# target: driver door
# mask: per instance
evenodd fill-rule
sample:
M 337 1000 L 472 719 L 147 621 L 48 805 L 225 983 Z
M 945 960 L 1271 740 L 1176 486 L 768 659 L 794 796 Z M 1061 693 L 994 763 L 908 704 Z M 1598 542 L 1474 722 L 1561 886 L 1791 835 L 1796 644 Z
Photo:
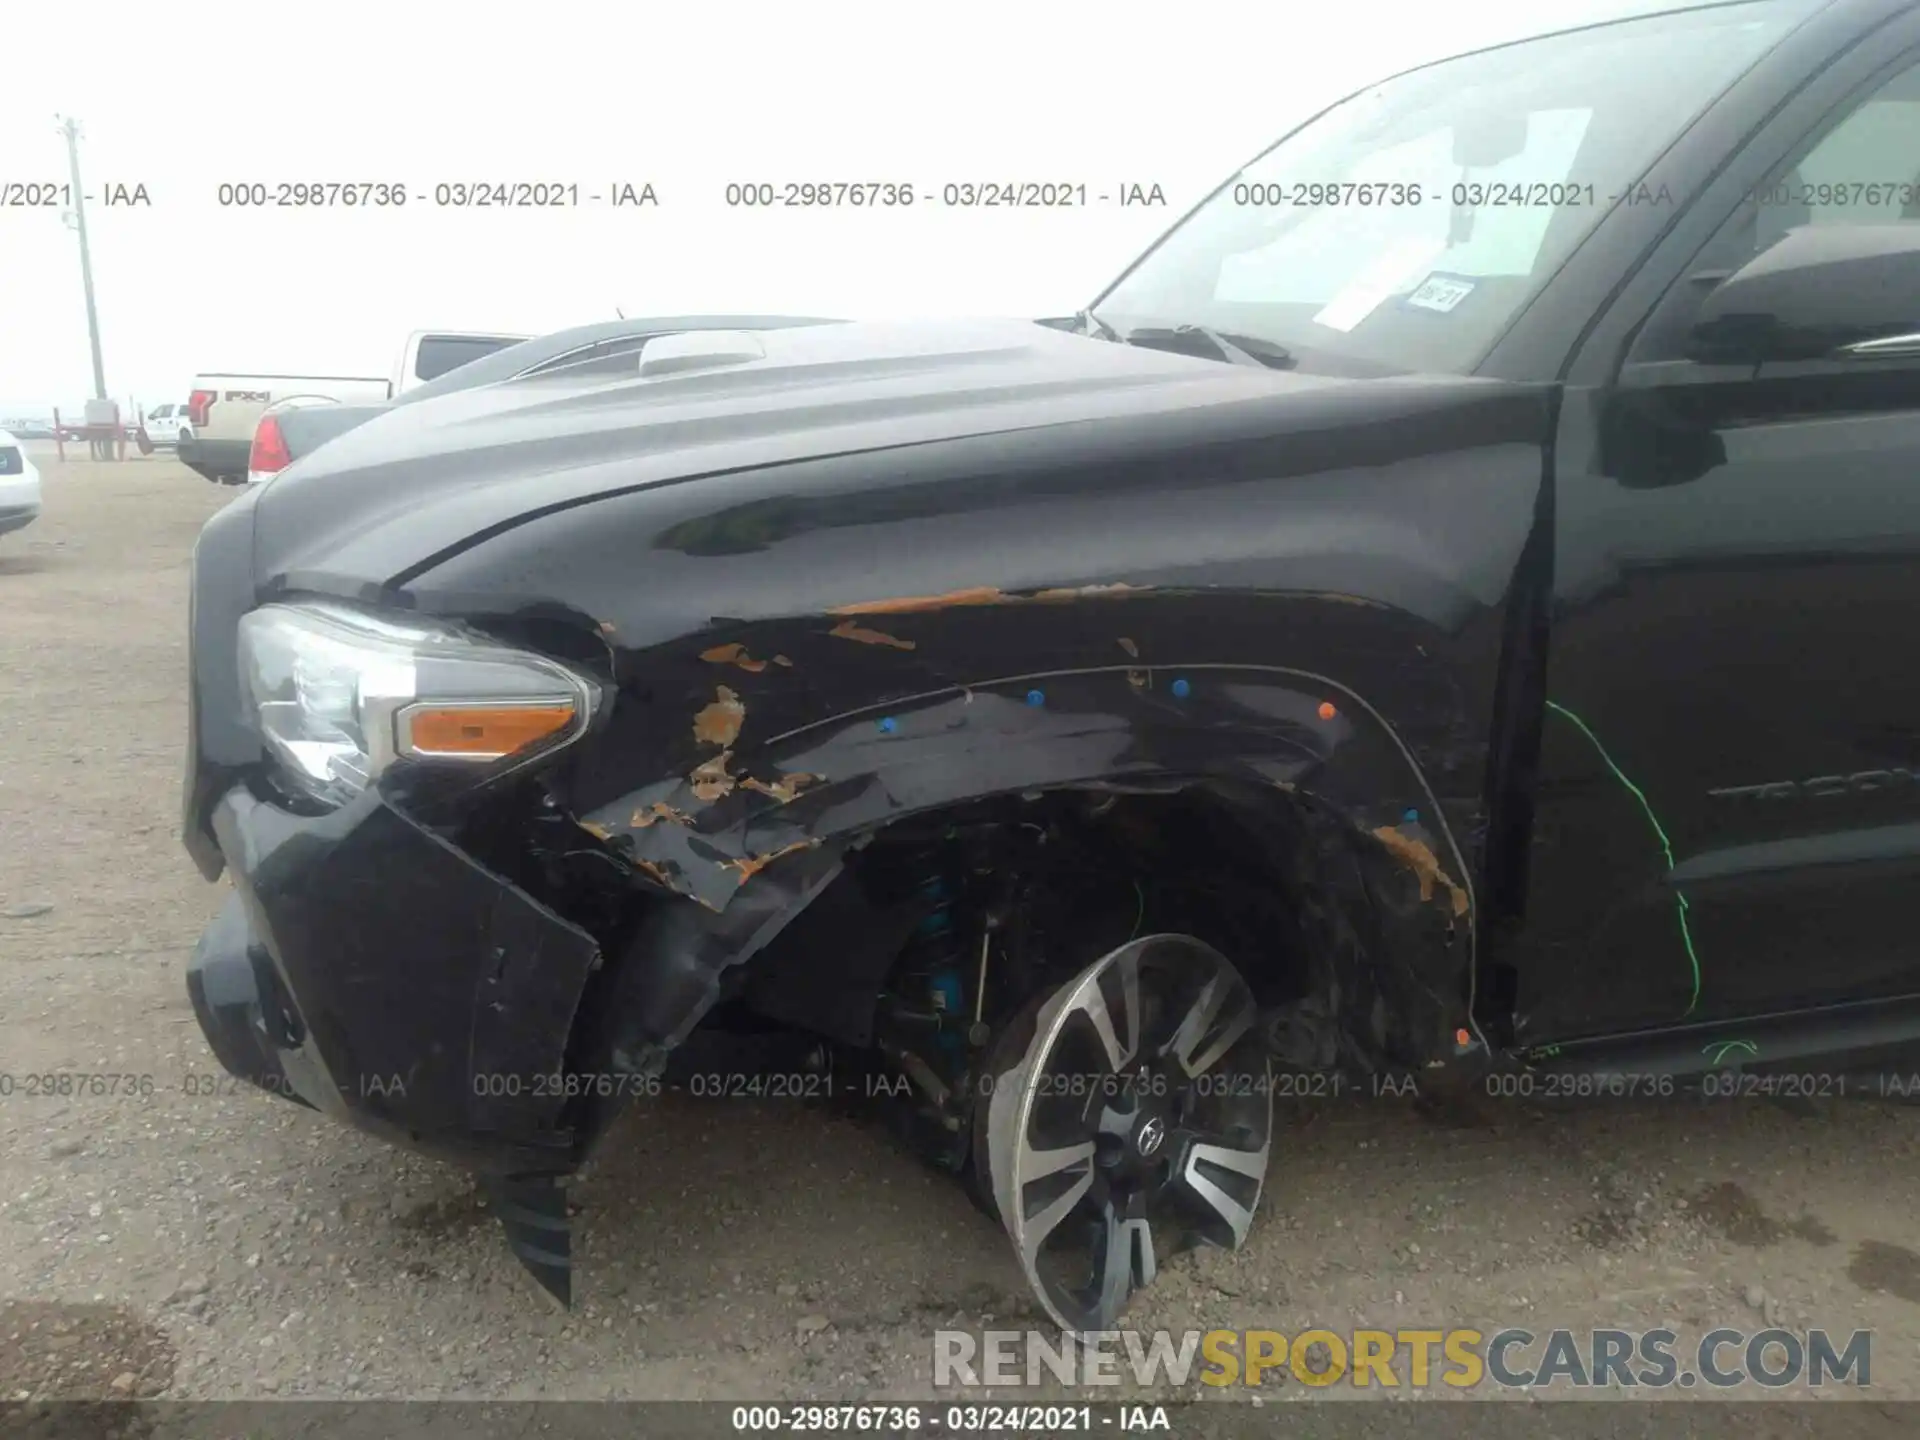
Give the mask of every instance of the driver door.
M 1783 1015 L 1845 1004 L 1920 995 L 1920 946 L 1913 933 L 1920 870 L 1920 333 L 1877 351 L 1735 370 L 1687 359 L 1687 341 L 1704 295 L 1796 226 L 1884 224 L 1911 235 L 1885 314 L 1920 332 L 1920 46 L 1852 58 L 1870 73 L 1813 122 L 1784 111 L 1755 138 L 1767 176 L 1691 256 L 1624 349 L 1603 357 L 1614 378 L 1585 400 L 1569 393 L 1556 460 L 1554 612 L 1536 808 L 1526 960 L 1517 968 L 1516 1035 L 1527 1043 Z M 1897 24 L 1912 46 L 1919 15 Z

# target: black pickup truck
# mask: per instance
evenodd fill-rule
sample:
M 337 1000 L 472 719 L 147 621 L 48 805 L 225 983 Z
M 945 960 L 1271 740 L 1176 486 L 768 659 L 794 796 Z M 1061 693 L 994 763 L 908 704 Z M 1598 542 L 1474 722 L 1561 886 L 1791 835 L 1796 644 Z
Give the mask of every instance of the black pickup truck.
M 1274 1094 L 1528 1091 L 1658 1100 L 1672 1093 L 1854 1095 L 1910 1064 L 1920 1035 L 1920 665 L 1920 9 L 1908 0 L 1751 0 L 1638 17 L 1455 58 L 1376 83 L 1295 130 L 1228 180 L 1073 320 L 831 324 L 660 335 L 602 367 L 424 396 L 342 436 L 210 521 L 194 555 L 185 842 L 205 874 L 235 881 L 189 972 L 200 1024 L 228 1069 L 335 1117 L 466 1163 L 485 1178 L 518 1255 L 555 1295 L 570 1294 L 565 1185 L 625 1102 L 679 1081 L 715 1093 L 869 1105 L 1002 1224 L 1047 1312 L 1069 1329 L 1106 1328 L 1174 1246 L 1245 1239 L 1271 1157 Z

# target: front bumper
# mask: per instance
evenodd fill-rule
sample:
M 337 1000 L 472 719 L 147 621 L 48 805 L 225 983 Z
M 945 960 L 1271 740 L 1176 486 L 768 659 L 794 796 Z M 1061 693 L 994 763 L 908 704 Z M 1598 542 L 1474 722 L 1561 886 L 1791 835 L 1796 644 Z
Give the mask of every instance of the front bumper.
M 575 1014 L 600 952 L 590 936 L 372 792 L 324 817 L 296 816 L 236 786 L 217 801 L 211 824 L 236 889 L 204 934 L 187 974 L 189 993 L 207 1041 L 228 1072 L 363 1129 L 491 1175 L 563 1175 L 579 1165 L 581 1139 L 563 1079 Z

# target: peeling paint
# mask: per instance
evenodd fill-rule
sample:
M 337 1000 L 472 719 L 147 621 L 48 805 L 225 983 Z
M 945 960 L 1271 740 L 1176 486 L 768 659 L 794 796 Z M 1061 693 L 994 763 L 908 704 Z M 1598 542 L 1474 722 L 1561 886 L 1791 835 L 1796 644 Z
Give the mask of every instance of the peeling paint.
M 1373 609 L 1387 609 L 1386 605 L 1378 601 L 1354 595 L 1331 592 L 1315 592 L 1309 598 Z
M 612 836 L 610 829 L 604 825 L 587 821 L 579 821 L 579 825 L 581 829 L 604 841 L 610 840 Z
M 674 881 L 665 868 L 656 862 L 644 858 L 634 857 L 630 862 L 634 868 L 665 889 L 684 898 L 692 900 L 717 914 L 721 908 Z
M 992 587 L 974 587 L 928 596 L 896 597 L 835 607 L 827 613 L 835 615 L 893 614 L 935 611 L 953 608 L 1063 602 L 1133 593 L 1148 587 L 1138 587 L 1123 583 L 1043 589 L 1026 596 Z
M 727 862 L 725 868 L 736 870 L 742 884 L 777 860 L 789 854 L 816 847 L 822 843 L 818 836 L 800 840 L 759 856 L 749 855 Z
M 1419 882 L 1420 897 L 1424 902 L 1435 898 L 1436 883 L 1450 893 L 1452 913 L 1457 917 L 1466 915 L 1469 904 L 1465 890 L 1445 873 L 1431 847 L 1393 827 L 1379 827 L 1369 833 L 1414 873 Z
M 929 611 L 960 607 L 1012 603 L 1015 598 L 993 587 L 975 587 L 932 596 L 898 597 L 835 607 L 828 613 L 836 615 L 890 614 Z
M 1149 587 L 1138 587 L 1123 583 L 1040 590 L 1030 598 L 1037 603 L 1058 603 L 1073 600 L 1103 598 L 1138 592 Z
M 735 788 L 736 778 L 727 771 L 733 754 L 730 749 L 704 762 L 689 774 L 689 783 L 696 797 L 706 803 L 721 799 Z
M 715 700 L 696 713 L 693 723 L 693 732 L 696 739 L 705 745 L 731 746 L 740 733 L 746 713 L 745 705 L 734 691 L 725 686 L 718 686 Z
M 719 664 L 732 664 L 751 673 L 758 673 L 766 670 L 767 662 L 753 658 L 744 645 L 736 642 L 711 648 L 701 653 L 700 659 L 708 663 Z
M 691 816 L 661 801 L 656 801 L 651 806 L 635 810 L 629 822 L 630 828 L 646 828 L 665 820 L 691 827 L 694 822 Z
M 888 646 L 904 650 L 916 649 L 916 642 L 899 638 L 882 632 L 861 627 L 849 620 L 838 625 L 830 632 L 833 637 L 851 640 L 861 643 Z
M 786 668 L 791 668 L 793 664 L 792 660 L 784 654 L 775 654 L 772 658 L 773 663 L 778 666 Z
M 1128 656 L 1135 658 L 1139 658 L 1139 648 L 1135 641 L 1125 636 L 1118 638 L 1118 643 Z
M 634 868 L 663 887 L 679 893 L 679 887 L 675 886 L 663 867 L 656 862 L 645 858 L 633 857 L 630 862 Z
M 806 785 L 817 783 L 825 777 L 805 772 L 796 772 L 785 776 L 777 782 L 769 783 L 750 777 L 741 779 L 739 783 L 741 788 L 768 795 L 783 804 L 791 802 Z

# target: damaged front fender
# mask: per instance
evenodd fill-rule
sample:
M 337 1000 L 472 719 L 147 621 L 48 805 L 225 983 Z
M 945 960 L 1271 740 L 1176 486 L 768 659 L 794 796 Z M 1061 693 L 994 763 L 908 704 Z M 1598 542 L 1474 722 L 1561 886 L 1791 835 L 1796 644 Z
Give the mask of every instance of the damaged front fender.
M 725 972 L 758 954 L 834 879 L 849 849 L 891 822 L 987 797 L 1064 789 L 1163 789 L 1210 783 L 1315 809 L 1318 841 L 1365 857 L 1353 871 L 1355 909 L 1380 901 L 1351 964 L 1367 972 L 1328 975 L 1357 1011 L 1342 1021 L 1363 1035 L 1377 1062 L 1427 1066 L 1456 1056 L 1472 1013 L 1474 912 L 1469 870 L 1437 796 L 1394 731 L 1359 695 L 1326 678 L 1276 667 L 1202 664 L 1146 673 L 1129 664 L 1032 675 L 934 691 L 796 728 L 741 754 L 740 695 L 724 683 L 693 723 L 711 758 L 589 811 L 580 824 L 650 884 L 687 902 L 658 907 L 611 977 L 605 1045 L 619 1068 L 657 1070 L 722 993 Z M 730 664 L 753 657 L 726 646 Z

